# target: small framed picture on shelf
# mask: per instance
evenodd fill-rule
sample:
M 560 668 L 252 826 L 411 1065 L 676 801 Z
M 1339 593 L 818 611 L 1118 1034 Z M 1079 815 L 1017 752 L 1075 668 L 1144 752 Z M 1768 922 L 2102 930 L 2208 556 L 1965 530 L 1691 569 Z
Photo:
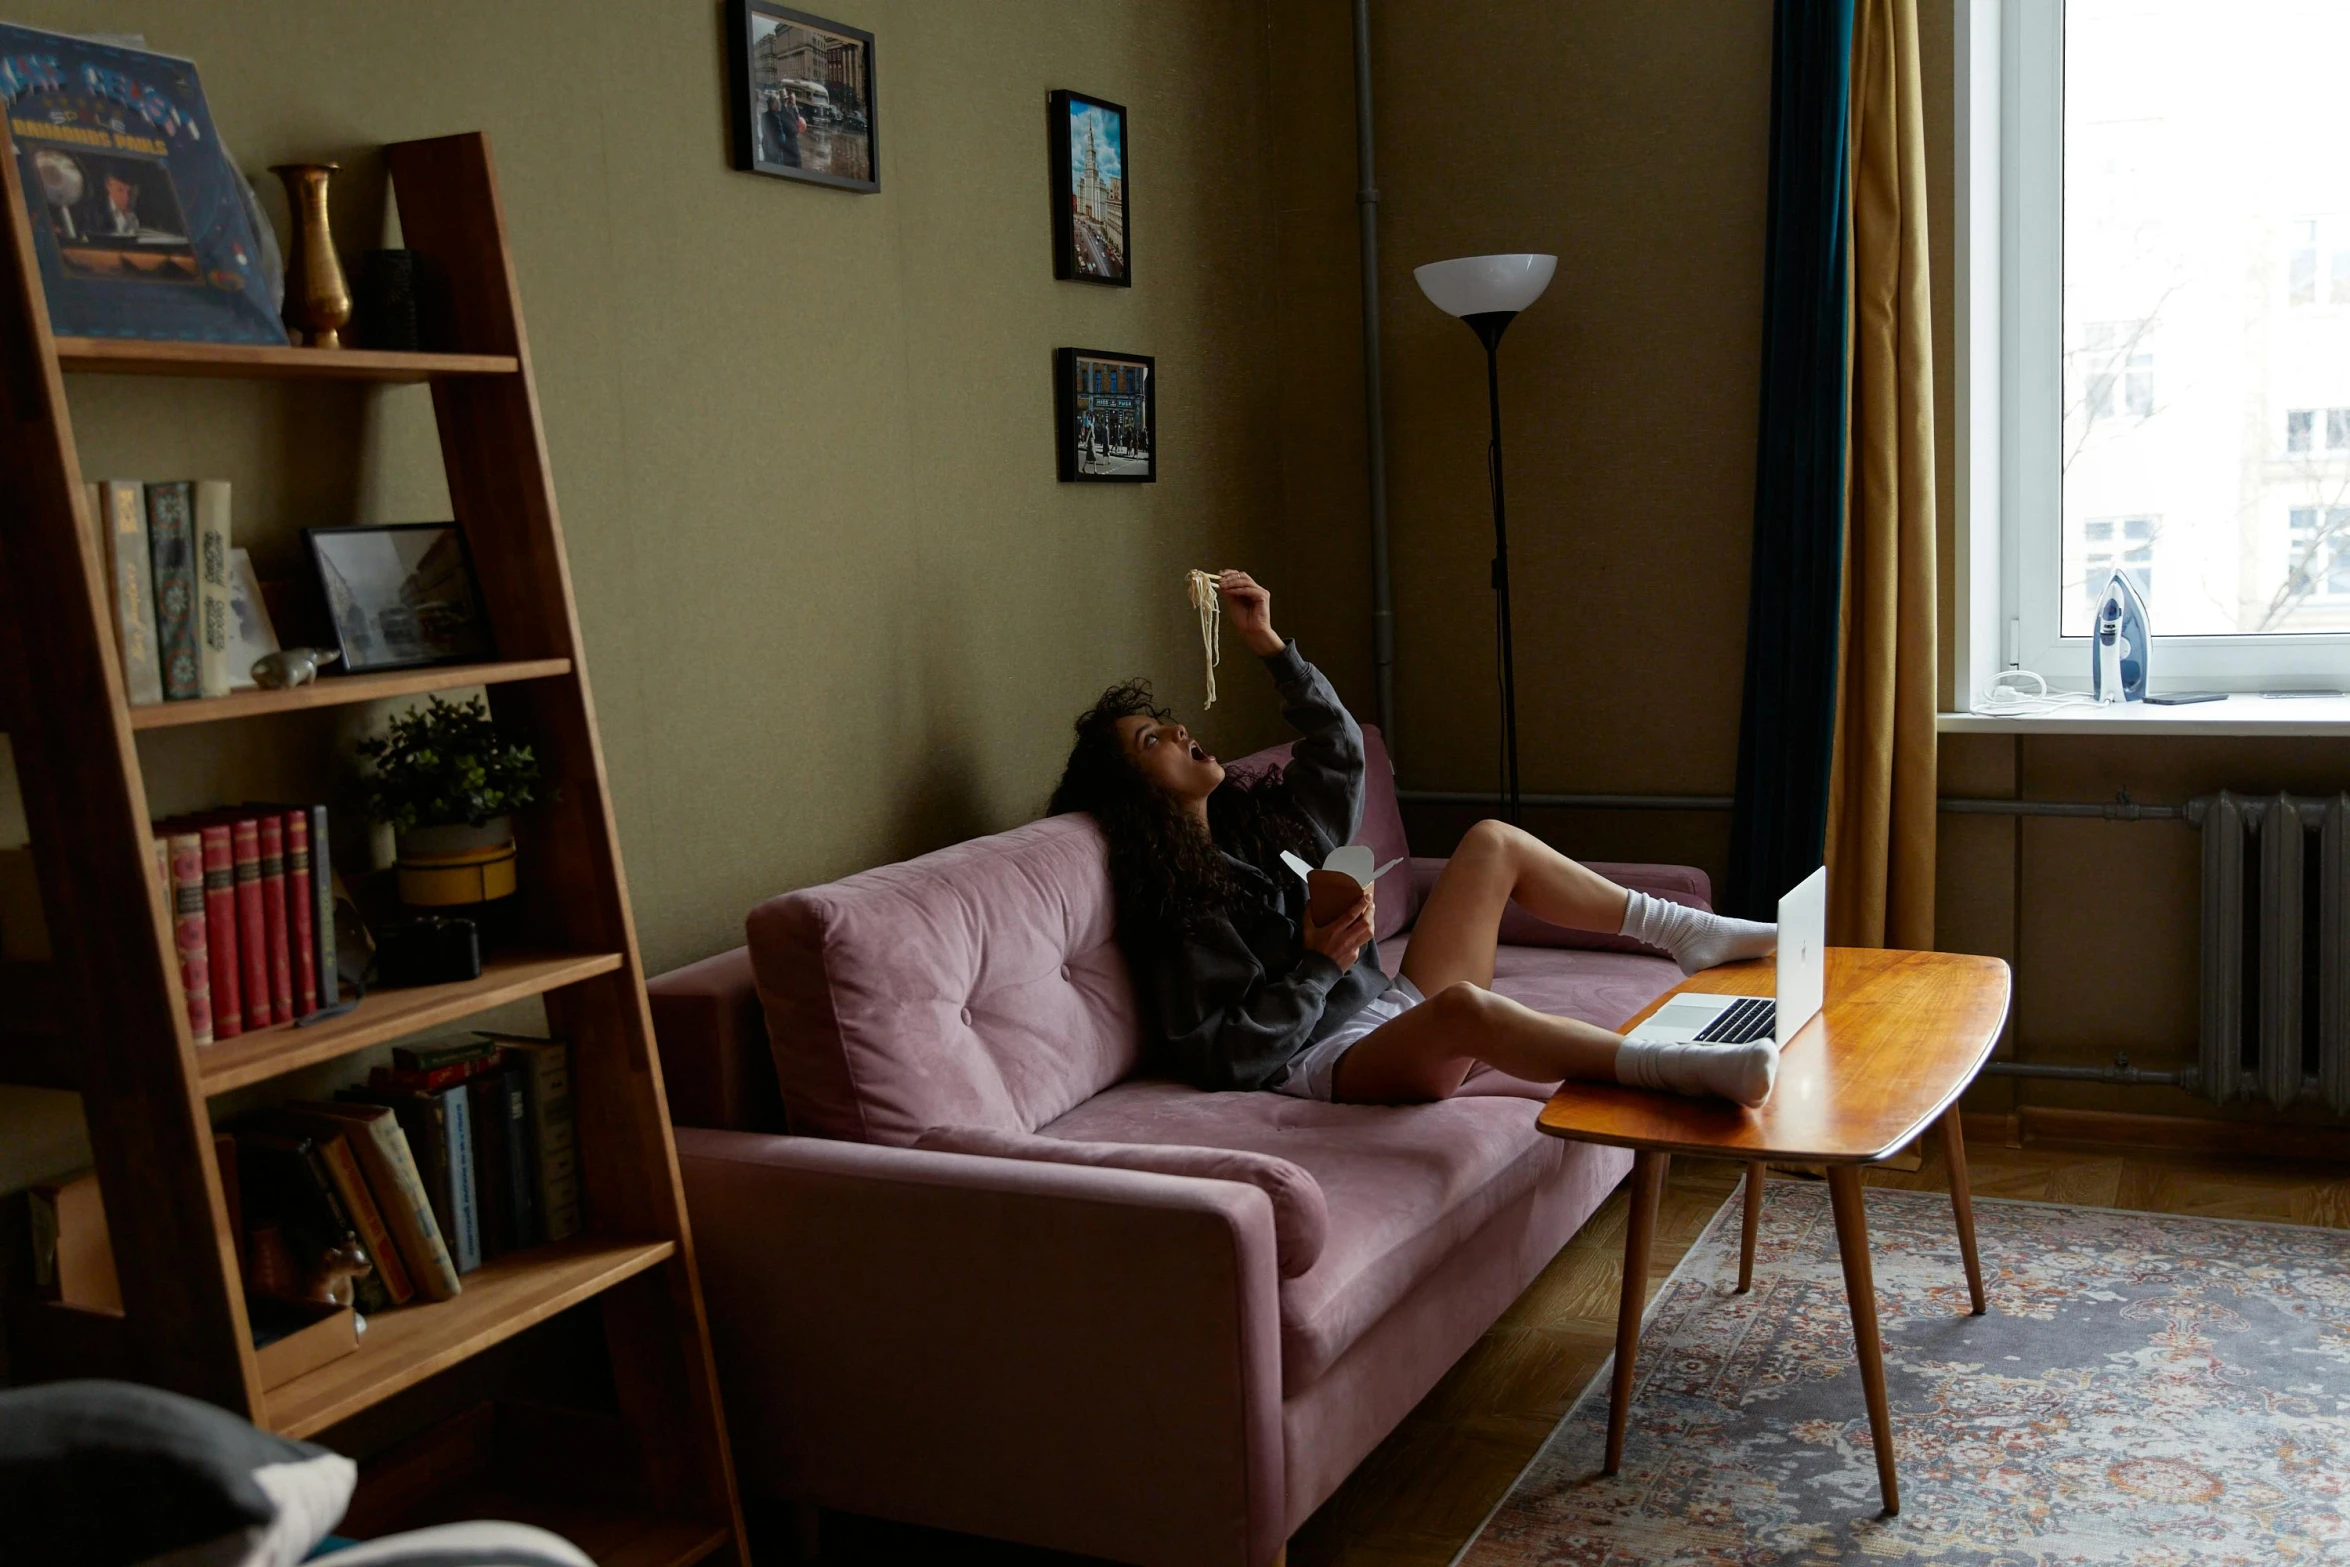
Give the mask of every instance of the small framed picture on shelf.
M 1055 278 L 1131 287 L 1130 245 L 1127 212 L 1127 112 L 1123 106 L 1067 90 L 1055 90 L 1048 99 Z
M 879 191 L 873 34 L 762 0 L 729 0 L 729 88 L 734 129 L 735 168 L 868 194 Z
M 233 547 L 229 552 L 229 645 L 228 662 L 231 689 L 255 689 L 258 683 L 251 672 L 258 661 L 280 650 L 280 642 L 269 608 L 247 550 Z
M 494 640 L 461 527 L 453 522 L 304 529 L 326 608 L 338 640 L 343 671 L 355 674 L 427 665 L 473 662 L 494 657 Z
M 1155 361 L 1149 356 L 1064 347 L 1056 352 L 1056 413 L 1060 479 L 1065 482 L 1156 482 Z

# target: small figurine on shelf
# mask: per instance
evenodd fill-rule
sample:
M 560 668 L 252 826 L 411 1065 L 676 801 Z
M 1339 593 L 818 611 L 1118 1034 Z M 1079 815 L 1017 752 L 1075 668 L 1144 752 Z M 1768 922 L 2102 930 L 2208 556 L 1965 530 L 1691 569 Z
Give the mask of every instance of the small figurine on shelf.
M 262 689 L 290 689 L 314 682 L 321 668 L 338 661 L 341 655 L 337 650 L 297 647 L 272 652 L 255 663 L 250 672 L 252 680 Z
M 353 1306 L 356 1295 L 356 1280 L 373 1272 L 373 1264 L 356 1236 L 347 1234 L 344 1239 L 321 1254 L 310 1271 L 304 1298 L 316 1304 L 339 1306 Z

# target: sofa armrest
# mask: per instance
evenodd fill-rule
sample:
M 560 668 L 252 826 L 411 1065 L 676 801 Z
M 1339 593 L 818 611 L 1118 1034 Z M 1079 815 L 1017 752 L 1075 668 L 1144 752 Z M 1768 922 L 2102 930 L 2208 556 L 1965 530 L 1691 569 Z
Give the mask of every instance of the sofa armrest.
M 1274 1217 L 1264 1192 L 1235 1182 L 779 1136 L 682 1129 L 677 1143 L 740 1475 L 753 1492 L 1130 1562 L 1260 1567 L 1282 1543 L 1284 1494 Z
M 766 1026 L 747 947 L 740 947 L 652 978 L 647 987 L 671 1119 L 676 1125 L 772 1132 L 786 1127 Z
M 1513 903 L 1506 907 L 1497 937 L 1503 945 L 1629 952 L 1658 956 L 1670 956 L 1656 948 L 1613 932 L 1580 931 L 1549 924 Z M 1704 871 L 1691 867 L 1631 862 L 1586 862 L 1590 869 L 1623 886 L 1667 900 L 1710 911 L 1710 879 Z M 1415 890 L 1415 907 L 1423 906 L 1447 862 L 1443 857 L 1414 856 L 1411 865 Z

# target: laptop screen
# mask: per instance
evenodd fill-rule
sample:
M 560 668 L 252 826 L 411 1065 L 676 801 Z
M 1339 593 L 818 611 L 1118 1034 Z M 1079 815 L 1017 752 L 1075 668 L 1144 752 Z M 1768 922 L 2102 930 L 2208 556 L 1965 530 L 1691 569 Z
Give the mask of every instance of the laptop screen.
M 1778 904 L 1777 991 L 1775 1039 L 1783 1047 L 1820 1010 L 1824 997 L 1825 924 L 1827 878 L 1824 866 L 1786 893 Z

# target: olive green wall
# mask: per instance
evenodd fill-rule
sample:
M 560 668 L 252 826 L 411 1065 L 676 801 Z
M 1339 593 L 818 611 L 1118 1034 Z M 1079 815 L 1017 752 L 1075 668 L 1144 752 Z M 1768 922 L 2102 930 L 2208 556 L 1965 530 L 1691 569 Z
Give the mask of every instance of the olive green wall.
M 742 915 L 760 897 L 1031 818 L 1050 792 L 1072 714 L 1111 679 L 1147 672 L 1170 698 L 1197 705 L 1201 666 L 1181 576 L 1186 567 L 1261 564 L 1275 537 L 1281 491 L 1280 380 L 1268 358 L 1277 282 L 1266 14 L 1260 0 L 1101 5 L 1075 0 L 837 0 L 815 9 L 876 33 L 882 192 L 860 196 L 734 172 L 728 162 L 720 7 L 672 0 L 363 4 L 350 0 L 18 0 L 11 20 L 78 31 L 144 30 L 150 46 L 196 59 L 222 134 L 283 225 L 271 162 L 337 156 L 348 166 L 335 217 L 347 253 L 382 232 L 383 142 L 481 128 L 497 160 L 639 931 L 653 971 L 739 943 Z M 297 526 L 447 516 L 425 394 L 82 380 L 72 386 L 87 473 L 231 477 L 240 528 L 265 576 L 295 571 Z M 1062 86 L 1124 102 L 1132 110 L 1134 289 L 1054 282 L 1050 271 L 1044 97 Z M 1155 354 L 1163 457 L 1156 486 L 1059 485 L 1051 445 L 1050 355 L 1064 344 Z M 298 784 L 344 737 L 332 721 L 147 745 L 158 810 L 251 796 L 274 778 Z M 0 1102 L 0 1190 L 72 1160 L 79 1137 L 57 1095 Z M 1260 683 L 1228 669 L 1224 701 L 1200 727 L 1228 755 L 1272 738 L 1278 719 Z M 254 762 L 244 740 L 286 742 L 306 763 Z

